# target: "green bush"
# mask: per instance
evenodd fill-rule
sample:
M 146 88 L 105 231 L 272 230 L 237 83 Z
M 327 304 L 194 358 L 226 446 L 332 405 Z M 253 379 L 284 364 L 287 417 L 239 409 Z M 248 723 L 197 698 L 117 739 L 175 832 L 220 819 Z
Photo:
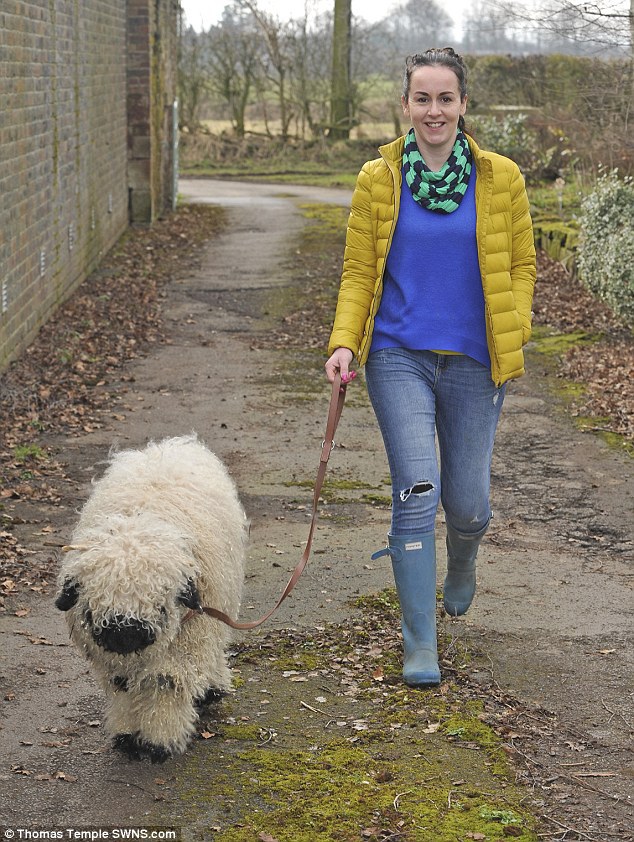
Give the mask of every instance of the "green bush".
M 595 189 L 583 200 L 580 222 L 580 239 L 578 249 L 577 264 L 580 279 L 590 290 L 630 324 L 634 323 L 634 181 L 630 176 L 620 180 L 617 170 L 605 173 L 598 179 Z
M 569 163 L 565 137 L 561 133 L 556 134 L 545 128 L 540 132 L 531 126 L 528 115 L 520 112 L 500 116 L 476 115 L 468 120 L 467 131 L 472 128 L 475 139 L 480 147 L 494 151 L 511 159 L 518 164 L 527 180 L 534 182 L 546 178 L 555 178 Z

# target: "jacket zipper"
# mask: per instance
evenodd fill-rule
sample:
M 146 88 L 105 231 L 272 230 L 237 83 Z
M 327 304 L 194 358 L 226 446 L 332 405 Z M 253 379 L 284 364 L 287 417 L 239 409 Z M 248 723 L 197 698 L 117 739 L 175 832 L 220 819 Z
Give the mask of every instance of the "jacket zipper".
M 390 233 L 388 238 L 382 271 L 380 276 L 375 282 L 375 286 L 370 313 L 370 321 L 371 331 L 364 334 L 358 355 L 359 362 L 364 358 L 365 349 L 371 341 L 373 333 L 375 317 L 379 306 L 375 306 L 379 293 L 382 289 L 387 260 L 391 246 L 398 216 L 400 209 L 400 188 L 398 174 L 393 167 L 391 162 L 387 159 L 379 149 L 382 158 L 385 162 L 389 169 L 393 179 L 394 188 L 393 195 L 393 206 L 394 210 Z M 398 195 L 398 213 L 397 211 L 397 194 Z

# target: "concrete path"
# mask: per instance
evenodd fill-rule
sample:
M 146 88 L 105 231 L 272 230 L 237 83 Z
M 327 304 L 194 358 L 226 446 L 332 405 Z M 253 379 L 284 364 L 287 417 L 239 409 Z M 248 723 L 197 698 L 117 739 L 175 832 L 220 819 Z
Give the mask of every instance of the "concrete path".
M 180 192 L 186 201 L 218 203 L 228 209 L 229 227 L 205 247 L 199 270 L 170 287 L 164 313 L 172 340 L 131 365 L 133 379 L 124 387 L 124 411 L 105 429 L 55 443 L 76 466 L 78 507 L 88 492 L 88 482 L 112 444 L 139 446 L 149 439 L 196 430 L 225 461 L 235 478 L 252 523 L 245 619 L 263 610 L 282 589 L 306 539 L 311 490 L 301 485 L 314 479 L 330 389 L 322 374 L 323 358 L 314 353 L 253 350 L 253 339 L 267 331 L 271 301 L 294 284 L 292 253 L 304 221 L 299 206 L 303 201 L 348 204 L 349 192 L 202 180 L 181 180 Z M 634 473 L 631 461 L 577 430 L 554 407 L 538 355 L 531 353 L 529 375 L 509 388 L 493 464 L 495 522 L 480 555 L 478 596 L 467 618 L 445 622 L 452 635 L 468 637 L 488 654 L 496 681 L 503 687 L 555 712 L 585 742 L 598 772 L 615 772 L 601 786 L 620 801 L 597 795 L 598 810 L 624 811 L 633 772 L 628 746 L 632 707 L 632 524 Z M 29 666 L 29 692 L 19 707 L 7 708 L 0 740 L 4 823 L 21 820 L 109 824 L 139 816 L 151 806 L 142 790 L 154 773 L 139 766 L 138 788 L 131 783 L 125 765 L 108 751 L 94 768 L 80 767 L 78 784 L 63 791 L 35 790 L 5 767 L 27 762 L 14 737 L 35 743 L 28 751 L 28 763 L 34 765 L 46 755 L 38 746 L 43 725 L 53 733 L 100 701 L 86 667 L 67 645 L 67 629 L 48 601 L 26 621 L 7 615 L 0 620 L 8 677 Z M 352 509 L 344 502 L 322 507 L 313 560 L 295 592 L 267 627 L 311 627 L 349 615 L 348 598 L 392 584 L 386 561 L 370 562 L 370 553 L 384 544 L 390 511 L 362 503 L 362 491 L 351 490 Z M 352 385 L 329 475 L 338 481 L 357 481 L 383 495 L 389 494 L 388 471 L 378 432 L 360 379 Z M 56 528 L 69 530 L 74 512 L 57 513 Z M 53 648 L 34 647 L 23 632 L 48 638 Z M 340 529 L 336 514 L 355 511 L 355 521 Z M 443 527 L 439 518 L 438 547 L 442 559 Z M 36 662 L 46 674 L 32 677 Z

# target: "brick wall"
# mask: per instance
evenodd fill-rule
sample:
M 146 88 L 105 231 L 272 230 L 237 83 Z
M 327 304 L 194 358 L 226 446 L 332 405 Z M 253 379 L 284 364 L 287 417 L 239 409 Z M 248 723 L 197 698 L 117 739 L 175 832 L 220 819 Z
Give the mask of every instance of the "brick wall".
M 3 0 L 0 9 L 0 371 L 26 347 L 49 316 L 97 264 L 126 228 L 130 220 L 150 222 L 171 205 L 171 124 L 165 120 L 175 95 L 176 33 L 177 0 Z M 135 128 L 143 118 L 150 128 L 147 144 Z M 141 173 L 134 168 L 140 161 Z
M 173 132 L 173 106 L 177 84 L 176 72 L 178 3 L 173 0 L 128 0 L 127 74 L 128 130 L 130 200 L 131 221 L 152 221 L 171 205 L 174 190 L 172 150 L 174 141 Z

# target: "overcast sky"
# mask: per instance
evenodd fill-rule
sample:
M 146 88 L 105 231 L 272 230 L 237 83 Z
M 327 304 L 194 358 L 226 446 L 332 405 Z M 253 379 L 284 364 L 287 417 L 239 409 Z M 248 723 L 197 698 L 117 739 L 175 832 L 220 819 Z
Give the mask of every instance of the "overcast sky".
M 198 30 L 214 25 L 220 18 L 228 0 L 180 0 L 188 23 Z M 379 20 L 387 16 L 393 7 L 400 4 L 403 0 L 352 0 L 352 13 L 371 22 Z M 258 7 L 277 16 L 282 20 L 303 16 L 304 6 L 303 0 L 257 0 Z M 459 20 L 469 0 L 440 0 L 439 4 L 455 22 Z M 334 5 L 333 0 L 307 0 L 309 13 L 320 12 L 331 9 Z M 459 29 L 454 33 L 459 36 Z

